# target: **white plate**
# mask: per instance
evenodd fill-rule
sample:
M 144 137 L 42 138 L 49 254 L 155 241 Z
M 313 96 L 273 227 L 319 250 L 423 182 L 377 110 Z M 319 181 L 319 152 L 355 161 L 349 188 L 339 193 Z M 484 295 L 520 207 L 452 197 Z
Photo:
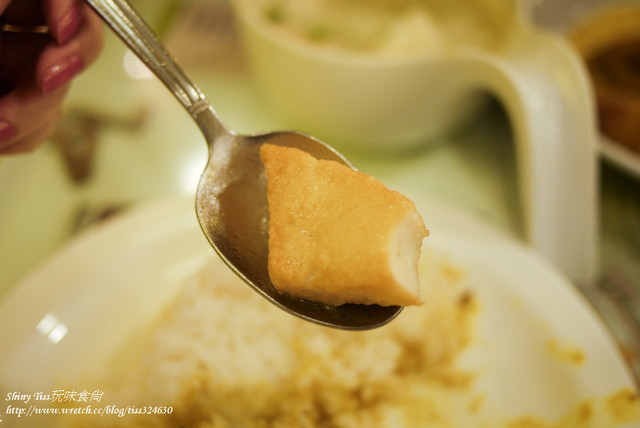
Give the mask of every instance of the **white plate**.
M 601 136 L 600 147 L 601 154 L 605 159 L 632 175 L 636 178 L 640 179 L 640 155 L 630 150 L 618 143 L 607 138 L 607 137 Z
M 193 273 L 205 261 L 209 263 L 216 257 L 203 236 L 196 221 L 192 198 L 162 200 L 138 208 L 82 235 L 22 282 L 0 305 L 1 344 L 0 349 L 0 391 L 3 397 L 10 392 L 31 393 L 61 388 L 60 380 L 72 378 L 79 373 L 99 370 L 110 353 L 117 349 L 129 333 L 144 325 L 178 290 L 183 279 Z M 427 244 L 448 253 L 451 259 L 465 269 L 479 301 L 478 340 L 469 354 L 470 363 L 483 373 L 477 387 L 486 392 L 486 400 L 508 415 L 532 414 L 556 419 L 581 400 L 590 396 L 611 394 L 623 387 L 633 387 L 633 381 L 612 340 L 598 318 L 568 281 L 527 249 L 480 223 L 447 207 L 421 201 L 418 205 L 432 233 Z M 551 341 L 582 351 L 587 358 L 583 365 L 570 364 L 548 351 Z M 72 385 L 77 389 L 91 389 L 96 385 Z M 10 419 L 0 406 L 0 419 Z

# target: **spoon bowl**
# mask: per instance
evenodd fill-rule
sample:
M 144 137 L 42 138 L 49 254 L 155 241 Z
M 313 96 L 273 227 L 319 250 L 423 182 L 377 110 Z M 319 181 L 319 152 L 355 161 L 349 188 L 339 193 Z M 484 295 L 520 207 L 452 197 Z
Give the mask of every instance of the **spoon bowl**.
M 200 180 L 196 195 L 196 213 L 203 232 L 217 253 L 236 274 L 272 303 L 294 315 L 325 326 L 350 330 L 364 330 L 379 327 L 390 321 L 401 311 L 402 307 L 352 304 L 332 306 L 295 298 L 279 293 L 272 284 L 267 268 L 268 246 L 268 216 L 266 192 L 266 175 L 260 157 L 260 146 L 265 143 L 298 148 L 307 152 L 317 158 L 337 161 L 352 167 L 344 157 L 322 142 L 304 134 L 293 132 L 280 132 L 251 136 L 238 135 L 226 127 L 202 93 L 186 75 L 145 22 L 126 0 L 85 0 L 109 26 L 167 87 L 190 114 L 201 130 L 209 147 L 209 160 Z

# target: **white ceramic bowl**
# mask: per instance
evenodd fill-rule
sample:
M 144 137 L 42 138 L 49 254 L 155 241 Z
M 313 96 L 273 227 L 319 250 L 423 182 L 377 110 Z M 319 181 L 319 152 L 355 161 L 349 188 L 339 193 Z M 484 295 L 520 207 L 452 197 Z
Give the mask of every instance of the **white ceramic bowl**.
M 234 0 L 235 9 L 240 21 L 248 59 L 268 102 L 280 113 L 285 126 L 314 135 L 343 151 L 355 150 L 378 151 L 405 150 L 427 142 L 430 138 L 460 123 L 477 109 L 484 93 L 492 93 L 502 102 L 511 120 L 516 148 L 526 233 L 530 244 L 574 280 L 582 284 L 592 283 L 597 277 L 597 160 L 595 106 L 586 71 L 578 55 L 559 35 L 546 32 L 532 25 L 523 2 L 516 0 L 455 0 L 429 3 L 449 8 L 432 20 L 437 23 L 451 19 L 444 42 L 455 35 L 455 39 L 440 50 L 438 41 L 423 53 L 386 56 L 367 51 L 333 49 L 292 36 L 278 23 L 265 19 L 266 9 L 259 5 L 274 4 L 275 0 Z M 458 29 L 468 30 L 465 20 L 479 22 L 473 28 L 492 28 L 491 43 L 479 43 Z M 397 7 L 419 4 L 419 0 L 405 0 Z M 348 25 L 359 20 L 358 13 L 351 13 Z M 338 2 L 319 2 L 324 6 L 347 4 Z M 297 8 L 308 3 L 290 1 Z M 392 0 L 379 0 L 368 4 L 375 5 Z
M 309 133 L 341 149 L 350 148 L 373 150 L 406 149 L 420 144 L 467 119 L 486 100 L 485 91 L 472 87 L 477 79 L 470 78 L 465 61 L 466 51 L 478 48 L 462 45 L 444 49 L 438 46 L 420 53 L 390 55 L 372 51 L 359 51 L 325 46 L 292 36 L 264 17 L 265 11 L 258 2 L 251 0 L 238 0 L 234 2 L 247 55 L 255 77 L 268 102 L 277 112 L 287 127 Z M 500 38 L 508 36 L 510 26 L 516 15 L 515 3 L 510 0 L 486 0 L 488 21 L 493 21 Z M 469 5 L 468 0 L 454 2 L 459 5 Z

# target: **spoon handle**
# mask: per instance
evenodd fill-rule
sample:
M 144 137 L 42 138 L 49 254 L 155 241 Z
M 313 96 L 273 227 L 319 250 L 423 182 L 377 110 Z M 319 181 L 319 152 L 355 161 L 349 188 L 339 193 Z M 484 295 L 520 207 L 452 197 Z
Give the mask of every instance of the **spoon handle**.
M 131 5 L 125 0 L 85 0 L 125 43 L 167 87 L 187 110 L 195 117 L 205 109 L 211 109 L 200 89 L 191 81 L 172 57 L 150 27 Z

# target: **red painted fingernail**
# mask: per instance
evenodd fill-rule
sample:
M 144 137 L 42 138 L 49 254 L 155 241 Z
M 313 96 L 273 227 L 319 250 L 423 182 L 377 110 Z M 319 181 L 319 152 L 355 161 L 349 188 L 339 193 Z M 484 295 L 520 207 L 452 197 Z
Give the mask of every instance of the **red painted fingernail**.
M 68 42 L 78 30 L 82 21 L 83 16 L 80 2 L 75 2 L 61 17 L 57 19 L 55 26 L 53 29 L 54 36 L 58 44 L 62 45 Z
M 5 120 L 0 120 L 0 142 L 9 140 L 14 137 L 18 134 L 18 130 L 13 124 L 8 122 Z
M 81 71 L 84 66 L 82 59 L 78 56 L 72 56 L 63 59 L 51 66 L 45 69 L 41 76 L 40 85 L 43 93 L 49 93 L 64 86 L 68 83 Z
M 12 124 L 4 120 L 0 120 L 0 147 L 2 147 L 2 143 L 13 138 L 17 135 L 17 128 Z

